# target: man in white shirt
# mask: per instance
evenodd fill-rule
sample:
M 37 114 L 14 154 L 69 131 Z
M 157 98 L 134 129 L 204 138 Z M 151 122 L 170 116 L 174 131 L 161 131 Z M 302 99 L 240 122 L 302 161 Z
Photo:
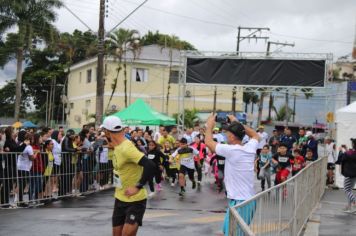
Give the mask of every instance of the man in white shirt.
M 231 122 L 226 128 L 227 144 L 220 144 L 214 141 L 212 131 L 215 126 L 215 119 L 216 115 L 211 115 L 208 119 L 206 125 L 207 128 L 205 142 L 207 146 L 210 150 L 218 155 L 225 157 L 225 168 L 224 173 L 225 179 L 224 179 L 227 192 L 227 196 L 229 200 L 229 207 L 234 206 L 253 197 L 255 193 L 254 188 L 254 162 L 259 140 L 259 135 L 252 129 L 239 123 L 237 119 L 232 115 L 228 116 Z M 250 224 L 252 220 L 255 211 L 256 205 L 255 201 L 252 201 L 244 207 L 244 212 L 239 212 L 246 224 Z M 224 234 L 227 236 L 229 232 L 229 209 L 228 207 L 225 219 L 223 229 Z M 251 139 L 244 145 L 242 145 L 242 141 L 246 133 Z
M 257 155 L 259 155 L 261 151 L 266 144 L 268 144 L 269 135 L 264 131 L 264 126 L 260 125 L 262 126 L 259 126 L 257 134 L 259 135 L 260 139 L 257 151 Z

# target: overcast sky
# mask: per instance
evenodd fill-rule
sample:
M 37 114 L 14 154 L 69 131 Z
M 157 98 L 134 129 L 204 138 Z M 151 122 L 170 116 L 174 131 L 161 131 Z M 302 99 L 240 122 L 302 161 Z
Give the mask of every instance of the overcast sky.
M 237 26 L 252 27 L 270 27 L 270 31 L 263 32 L 261 36 L 269 36 L 271 41 L 295 43 L 295 48 L 287 47 L 280 49 L 286 52 L 315 52 L 326 53 L 330 52 L 334 54 L 334 59 L 351 53 L 356 29 L 356 0 L 270 0 L 266 1 L 260 0 L 148 0 L 148 2 L 121 25 L 121 27 L 139 30 L 142 35 L 149 30 L 154 31 L 158 30 L 162 33 L 173 34 L 193 44 L 198 50 L 211 51 L 236 51 Z M 99 0 L 64 0 L 65 4 L 94 31 L 98 30 Z M 140 4 L 144 0 L 108 0 L 107 16 L 105 25 L 107 32 Z M 64 8 L 58 11 L 58 18 L 56 25 L 60 31 L 71 32 L 75 29 L 86 30 L 88 29 L 67 10 Z M 255 42 L 246 40 L 241 43 L 240 51 L 266 51 L 266 41 Z M 10 65 L 5 71 L 0 71 L 0 79 L 7 77 L 13 73 L 14 66 Z M 247 35 L 249 31 L 242 31 L 242 35 Z M 271 51 L 279 49 L 273 46 Z

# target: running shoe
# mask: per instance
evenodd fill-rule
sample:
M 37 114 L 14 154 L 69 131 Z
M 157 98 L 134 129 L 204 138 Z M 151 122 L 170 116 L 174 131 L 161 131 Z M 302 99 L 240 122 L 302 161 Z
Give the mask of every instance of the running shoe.
M 184 196 L 185 192 L 184 190 L 181 190 L 179 194 L 179 196 L 182 196 L 180 197 Z
M 148 198 L 152 198 L 157 194 L 154 192 L 152 192 L 148 194 Z

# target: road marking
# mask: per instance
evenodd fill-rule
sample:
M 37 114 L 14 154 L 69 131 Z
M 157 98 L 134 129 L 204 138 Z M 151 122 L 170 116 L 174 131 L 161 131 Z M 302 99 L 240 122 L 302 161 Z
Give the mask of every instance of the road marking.
M 174 216 L 180 215 L 175 213 L 161 212 L 147 212 L 149 213 L 145 213 L 144 218 L 145 219 L 157 218 L 161 217 Z
M 224 216 L 225 214 L 221 215 L 216 215 L 207 217 L 203 217 L 190 219 L 186 222 L 190 223 L 195 223 L 202 224 L 206 223 L 221 222 L 224 220 Z

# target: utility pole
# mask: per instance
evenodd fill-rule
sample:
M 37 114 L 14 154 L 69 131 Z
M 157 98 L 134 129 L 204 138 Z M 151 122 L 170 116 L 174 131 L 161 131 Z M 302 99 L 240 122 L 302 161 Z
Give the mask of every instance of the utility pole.
M 261 39 L 268 40 L 269 38 L 270 37 L 258 36 L 257 37 L 256 33 L 262 33 L 262 31 L 268 31 L 271 29 L 264 27 L 243 27 L 239 26 L 238 29 L 237 43 L 237 47 L 236 52 L 237 50 L 237 55 L 239 55 L 240 47 L 240 42 L 244 40 L 244 39 L 248 39 L 250 41 L 251 39 L 255 39 L 256 41 Z M 242 30 L 246 30 L 250 31 L 252 30 L 253 32 L 246 35 L 241 36 L 241 32 Z
M 236 86 L 234 86 L 232 92 L 232 112 L 235 117 L 236 115 L 236 88 L 237 90 Z
M 102 121 L 103 116 L 104 98 L 104 65 L 104 39 L 105 31 L 104 27 L 105 9 L 105 0 L 100 0 L 99 24 L 98 37 L 98 51 L 97 72 L 97 81 L 96 102 L 96 125 L 100 125 Z
M 217 95 L 217 87 L 215 86 L 214 90 L 214 94 L 213 109 L 213 113 L 215 114 L 216 113 L 216 109 Z

